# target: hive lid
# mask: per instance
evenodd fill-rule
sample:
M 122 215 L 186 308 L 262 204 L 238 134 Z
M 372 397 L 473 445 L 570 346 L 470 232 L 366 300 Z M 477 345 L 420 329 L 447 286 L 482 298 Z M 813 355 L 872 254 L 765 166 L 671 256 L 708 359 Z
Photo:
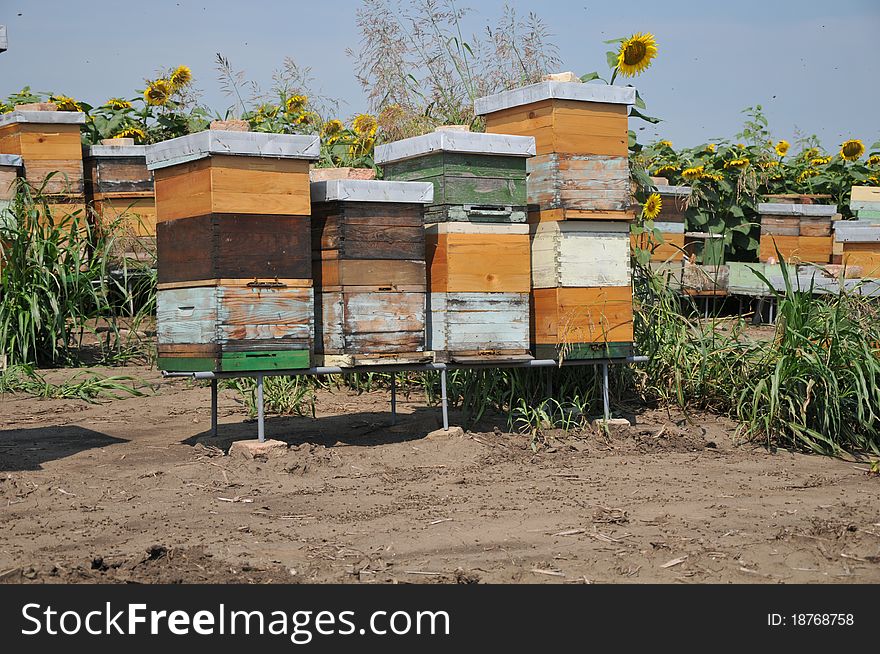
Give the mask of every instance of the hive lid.
M 855 220 L 840 220 L 834 221 L 833 228 L 834 240 L 837 242 L 880 242 L 880 224 L 874 223 L 869 221 Z
M 656 185 L 656 190 L 655 192 L 661 195 L 667 195 L 681 197 L 689 197 L 693 188 L 689 186 L 667 185 Z
M 172 139 L 146 147 L 147 167 L 151 170 L 177 165 L 217 155 L 250 156 L 272 158 L 318 160 L 320 155 L 320 140 L 318 136 L 226 131 L 218 130 L 208 130 Z
M 0 114 L 0 127 L 16 123 L 49 124 L 85 124 L 85 113 L 81 112 L 63 111 L 37 111 L 15 110 L 5 114 Z
M 23 161 L 21 155 L 4 154 L 0 154 L 0 166 L 21 167 L 23 166 Z
M 416 182 L 373 180 L 337 179 L 311 182 L 311 202 L 343 201 L 368 202 L 408 203 L 430 204 L 433 200 L 434 185 L 429 182 Z
M 836 205 L 797 204 L 779 203 L 758 203 L 758 214 L 767 215 L 792 216 L 819 217 L 832 217 L 837 213 L 837 209 Z
M 126 145 L 122 146 L 102 145 L 92 145 L 85 148 L 84 155 L 87 157 L 145 157 L 147 145 Z
M 375 148 L 374 161 L 378 164 L 387 164 L 438 152 L 448 152 L 484 155 L 496 155 L 516 157 L 530 157 L 535 155 L 536 149 L 534 137 L 455 131 L 439 131 L 378 146 Z
M 475 115 L 484 115 L 511 108 L 551 99 L 567 100 L 588 102 L 633 105 L 636 100 L 636 88 L 628 86 L 614 86 L 602 84 L 591 84 L 575 82 L 545 81 L 476 99 L 474 103 Z

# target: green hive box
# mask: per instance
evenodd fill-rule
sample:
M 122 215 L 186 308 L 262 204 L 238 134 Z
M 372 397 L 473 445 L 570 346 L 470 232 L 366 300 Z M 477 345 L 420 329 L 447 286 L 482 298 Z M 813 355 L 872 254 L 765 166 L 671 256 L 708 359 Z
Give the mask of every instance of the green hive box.
M 535 154 L 534 140 L 528 137 L 440 130 L 436 132 L 383 145 L 376 147 L 375 161 L 382 169 L 386 180 L 431 182 L 434 186 L 434 202 L 426 208 L 425 224 L 456 221 L 477 222 L 526 222 L 527 214 L 526 160 Z

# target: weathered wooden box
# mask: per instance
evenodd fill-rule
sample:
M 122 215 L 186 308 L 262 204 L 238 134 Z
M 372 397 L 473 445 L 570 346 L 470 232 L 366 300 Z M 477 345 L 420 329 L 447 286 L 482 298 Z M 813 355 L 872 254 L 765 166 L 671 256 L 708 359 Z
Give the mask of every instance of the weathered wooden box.
M 168 141 L 146 148 L 147 165 L 155 178 L 159 287 L 157 324 L 160 368 L 168 370 L 276 370 L 310 367 L 314 336 L 314 297 L 312 288 L 311 235 L 308 164 L 318 157 L 319 145 L 316 137 L 217 131 L 208 131 Z
M 831 224 L 837 208 L 832 205 L 769 203 L 760 203 L 758 207 L 761 223 L 761 235 L 759 245 L 759 261 L 776 263 L 780 254 L 784 261 L 795 263 L 830 263 L 832 254 Z
M 616 219 L 615 213 L 628 211 L 631 201 L 628 160 L 628 105 L 635 103 L 635 91 L 631 88 L 564 82 L 546 81 L 475 100 L 475 112 L 485 117 L 487 132 L 531 136 L 536 140 L 536 156 L 528 161 L 528 192 L 531 222 L 595 217 L 601 220 Z
M 528 227 L 524 224 L 473 224 L 449 222 L 430 225 L 426 228 L 429 291 L 428 296 L 428 349 L 434 352 L 436 360 L 465 362 L 499 359 L 529 359 L 528 301 L 530 261 Z
M 425 211 L 425 224 L 451 221 L 472 222 L 525 222 L 527 201 L 526 172 L 526 159 L 534 155 L 534 139 L 523 137 L 452 131 L 439 131 L 428 134 L 378 146 L 375 155 L 375 162 L 382 167 L 386 180 L 431 182 L 434 186 L 434 200 Z
M 81 203 L 84 191 L 83 176 L 82 147 L 79 128 L 85 121 L 85 114 L 80 112 L 15 110 L 6 114 L 0 114 L 0 153 L 18 155 L 23 158 L 23 174 L 27 181 L 36 188 L 42 188 L 44 194 L 66 196 Z M 47 180 L 50 173 L 56 173 Z
M 340 179 L 312 183 L 312 255 L 314 259 L 316 354 L 322 364 L 347 366 L 412 362 L 430 360 L 430 354 L 425 351 L 426 301 L 425 231 L 423 224 L 424 207 L 432 201 L 434 185 L 427 183 Z M 350 269 L 349 263 L 361 267 Z
M 83 153 L 86 199 L 92 203 L 98 225 L 104 227 L 121 222 L 123 228 L 137 236 L 146 237 L 156 237 L 156 216 L 153 174 L 146 166 L 146 145 L 95 145 L 85 148 Z
M 866 220 L 876 222 L 880 222 L 880 187 L 852 186 L 850 206 L 853 213 L 860 220 Z
M 860 219 L 855 221 L 845 220 L 834 221 L 834 227 L 832 263 L 861 268 L 861 276 L 869 279 L 880 278 L 880 223 Z
M 632 303 L 629 224 L 621 221 L 552 221 L 531 226 L 532 291 L 531 316 L 533 347 L 538 358 L 597 358 L 628 355 L 632 349 L 625 341 L 632 341 Z
M 0 154 L 0 216 L 6 210 L 15 193 L 15 183 L 21 174 L 22 168 L 22 158 L 18 155 Z M 4 224 L 1 217 L 0 219 L 0 225 Z

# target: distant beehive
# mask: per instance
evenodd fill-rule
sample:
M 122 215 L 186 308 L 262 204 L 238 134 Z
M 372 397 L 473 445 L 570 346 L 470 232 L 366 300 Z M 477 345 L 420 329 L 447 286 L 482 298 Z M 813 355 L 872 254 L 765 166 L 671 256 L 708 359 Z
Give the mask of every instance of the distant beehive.
M 531 307 L 532 343 L 536 357 L 577 359 L 628 356 L 632 350 L 632 302 L 629 224 L 632 220 L 628 154 L 628 106 L 635 102 L 634 88 L 566 82 L 546 81 L 476 100 L 475 113 L 485 117 L 488 133 L 534 136 L 537 156 L 528 161 L 528 188 L 532 259 Z
M 156 214 L 153 174 L 146 166 L 146 146 L 129 144 L 88 146 L 84 151 L 84 167 L 86 200 L 93 206 L 97 226 L 106 232 L 113 227 L 118 238 L 124 241 L 125 255 L 135 259 L 155 252 Z
M 85 210 L 82 151 L 80 127 L 85 121 L 85 113 L 49 110 L 55 105 L 45 104 L 33 106 L 40 110 L 27 109 L 31 105 L 22 105 L 9 113 L 0 115 L 0 153 L 22 156 L 22 176 L 34 187 L 41 190 L 55 221 L 59 222 L 71 214 L 83 214 Z
M 433 185 L 429 183 L 340 179 L 311 183 L 313 273 L 315 284 L 315 350 L 319 364 L 346 366 L 417 362 L 431 359 L 425 347 L 426 296 L 425 231 L 423 225 L 424 206 L 432 202 Z
M 685 256 L 684 252 L 686 224 L 686 206 L 692 190 L 689 186 L 658 185 L 655 192 L 659 194 L 662 202 L 660 215 L 653 220 L 654 229 L 659 230 L 662 235 L 662 242 L 655 239 L 651 233 L 647 232 L 632 236 L 633 247 L 637 247 L 651 251 L 651 262 L 670 262 L 681 261 Z
M 426 211 L 426 234 L 428 291 L 427 348 L 433 352 L 436 360 L 465 362 L 530 358 L 528 326 L 529 256 L 526 210 L 525 160 L 534 154 L 534 139 L 524 137 L 452 131 L 437 132 L 381 146 L 376 149 L 375 161 L 382 166 L 386 179 L 424 180 L 434 183 L 434 202 Z
M 760 203 L 758 207 L 761 225 L 759 256 L 761 262 L 778 261 L 781 255 L 783 261 L 791 263 L 830 263 L 832 252 L 831 224 L 837 208 L 831 205 L 774 203 Z
M 159 288 L 157 318 L 160 368 L 168 370 L 214 370 L 229 371 L 309 368 L 314 335 L 308 162 L 319 157 L 318 137 L 223 131 L 207 131 L 162 142 L 147 149 L 147 163 L 155 178 Z
M 875 279 L 880 277 L 880 188 L 854 186 L 852 189 L 850 207 L 857 220 L 837 220 L 833 225 L 832 263 L 845 265 L 850 268 L 861 267 L 861 277 Z
M 18 155 L 0 154 L 0 216 L 6 210 L 13 196 L 16 181 L 21 174 L 22 168 L 22 158 Z M 4 224 L 0 219 L 0 225 Z

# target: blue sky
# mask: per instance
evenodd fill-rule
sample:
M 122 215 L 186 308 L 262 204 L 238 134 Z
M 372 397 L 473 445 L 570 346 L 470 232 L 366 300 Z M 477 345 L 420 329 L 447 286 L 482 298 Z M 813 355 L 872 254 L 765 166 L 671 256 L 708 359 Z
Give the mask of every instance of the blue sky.
M 762 103 L 775 137 L 793 139 L 797 131 L 818 134 L 826 147 L 833 148 L 846 138 L 861 137 L 868 145 L 880 139 L 880 85 L 877 81 L 876 39 L 880 31 L 880 2 L 873 0 L 800 1 L 742 0 L 723 2 L 568 0 L 537 2 L 508 0 L 521 16 L 535 10 L 549 26 L 564 62 L 560 69 L 581 73 L 605 68 L 605 40 L 639 31 L 654 32 L 661 52 L 650 70 L 634 81 L 649 104 L 649 112 L 665 119 L 656 132 L 682 146 L 736 133 L 742 122 L 741 108 Z M 129 95 L 160 68 L 185 63 L 192 68 L 206 104 L 220 110 L 232 103 L 221 93 L 214 68 L 215 52 L 221 52 L 262 86 L 269 86 L 272 73 L 287 55 L 313 71 L 320 92 L 343 101 L 342 113 L 350 116 L 367 108 L 345 49 L 356 48 L 360 38 L 353 16 L 360 0 L 261 2 L 235 0 L 88 0 L 0 0 L 0 22 L 8 26 L 10 51 L 0 54 L 0 97 L 27 85 L 39 90 L 55 90 L 98 104 L 113 95 Z M 504 0 L 458 0 L 458 5 L 474 8 L 467 25 L 474 31 L 499 17 Z M 641 140 L 651 140 L 654 128 L 647 128 Z

